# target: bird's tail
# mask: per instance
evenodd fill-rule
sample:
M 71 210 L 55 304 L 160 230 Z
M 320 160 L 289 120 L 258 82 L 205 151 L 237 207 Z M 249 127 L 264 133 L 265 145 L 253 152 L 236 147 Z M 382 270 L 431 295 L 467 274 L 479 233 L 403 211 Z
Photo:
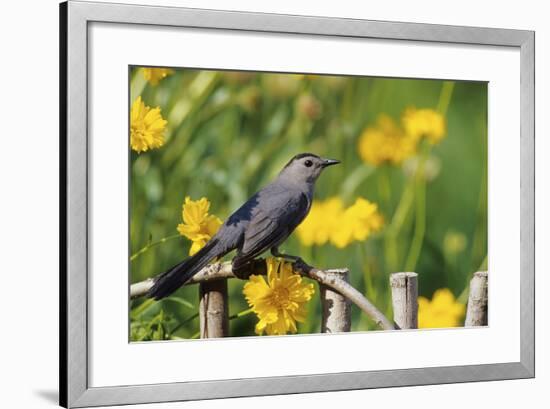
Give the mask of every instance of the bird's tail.
M 201 249 L 197 253 L 171 268 L 157 277 L 153 285 L 148 292 L 146 296 L 159 300 L 170 295 L 184 284 L 213 259 L 220 256 L 219 252 L 217 248 L 218 241 L 214 239 L 210 241 Z

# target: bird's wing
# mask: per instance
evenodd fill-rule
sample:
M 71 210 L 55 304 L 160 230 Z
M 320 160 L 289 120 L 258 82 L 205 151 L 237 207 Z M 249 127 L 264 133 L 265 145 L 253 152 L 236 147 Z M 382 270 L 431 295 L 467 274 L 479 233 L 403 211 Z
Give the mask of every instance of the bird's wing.
M 269 197 L 269 205 L 265 206 L 258 206 L 245 232 L 243 244 L 241 250 L 236 257 L 236 261 L 242 265 L 253 259 L 265 251 L 281 243 L 294 230 L 307 214 L 309 207 L 309 201 L 306 195 L 302 193 L 289 197 L 288 193 Z

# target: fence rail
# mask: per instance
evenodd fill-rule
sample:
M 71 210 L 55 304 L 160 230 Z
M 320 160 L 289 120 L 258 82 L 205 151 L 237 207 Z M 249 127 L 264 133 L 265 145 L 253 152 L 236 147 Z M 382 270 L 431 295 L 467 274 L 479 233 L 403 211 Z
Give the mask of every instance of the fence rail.
M 320 287 L 319 293 L 322 307 L 321 328 L 322 333 L 350 332 L 351 328 L 351 304 L 355 304 L 382 329 L 387 330 L 418 328 L 418 274 L 413 272 L 399 272 L 391 274 L 389 281 L 392 296 L 393 320 L 388 319 L 375 305 L 349 283 L 349 272 L 348 268 L 320 270 L 301 261 L 294 263 L 295 271 L 318 282 Z M 265 260 L 257 259 L 244 274 L 240 272 L 238 278 L 233 272 L 230 262 L 209 264 L 184 285 L 199 284 L 199 298 L 200 334 L 201 338 L 215 338 L 229 336 L 229 324 L 227 280 L 234 278 L 246 279 L 253 274 L 266 274 Z M 483 271 L 474 273 L 470 286 L 465 326 L 487 326 L 488 304 L 488 273 Z M 130 288 L 130 298 L 144 297 L 155 282 L 154 277 L 144 281 L 132 284 Z

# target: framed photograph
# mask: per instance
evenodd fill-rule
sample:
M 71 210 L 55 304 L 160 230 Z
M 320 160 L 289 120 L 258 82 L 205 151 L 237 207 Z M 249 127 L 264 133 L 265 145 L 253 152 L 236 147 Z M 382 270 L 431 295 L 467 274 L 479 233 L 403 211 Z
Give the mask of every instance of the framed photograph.
M 69 1 L 60 5 L 61 104 L 60 405 L 80 407 L 221 398 L 534 377 L 534 32 L 526 31 Z

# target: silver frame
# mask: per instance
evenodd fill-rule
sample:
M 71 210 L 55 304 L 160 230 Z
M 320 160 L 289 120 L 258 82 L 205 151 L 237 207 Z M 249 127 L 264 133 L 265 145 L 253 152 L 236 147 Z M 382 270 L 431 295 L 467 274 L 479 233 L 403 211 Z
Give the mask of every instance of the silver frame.
M 81 407 L 283 394 L 360 389 L 368 388 L 527 378 L 534 377 L 534 137 L 534 35 L 532 31 L 406 23 L 205 10 L 180 8 L 70 1 L 60 5 L 60 69 L 61 173 L 60 314 L 60 405 L 67 407 Z M 521 232 L 520 237 L 521 361 L 494 364 L 325 374 L 197 382 L 99 387 L 91 388 L 88 383 L 88 334 L 87 330 L 88 270 L 87 222 L 88 218 L 87 85 L 88 26 L 89 22 L 103 22 L 311 35 L 487 45 L 519 48 L 521 63 L 521 152 Z

